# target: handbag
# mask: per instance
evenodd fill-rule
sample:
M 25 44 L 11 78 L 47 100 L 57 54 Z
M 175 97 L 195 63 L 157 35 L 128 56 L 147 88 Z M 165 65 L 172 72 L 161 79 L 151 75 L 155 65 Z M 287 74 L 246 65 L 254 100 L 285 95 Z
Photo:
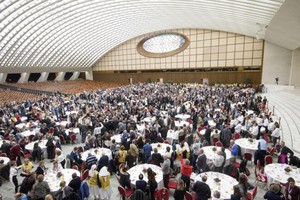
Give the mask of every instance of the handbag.
M 100 189 L 102 185 L 101 184 L 100 178 L 98 173 L 97 176 L 97 184 Z

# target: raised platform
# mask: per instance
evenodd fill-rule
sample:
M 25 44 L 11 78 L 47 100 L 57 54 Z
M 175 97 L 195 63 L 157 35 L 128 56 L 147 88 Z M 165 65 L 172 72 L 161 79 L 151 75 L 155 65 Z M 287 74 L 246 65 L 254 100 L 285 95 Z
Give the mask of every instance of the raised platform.
M 292 91 L 296 88 L 294 86 L 288 85 L 280 85 L 264 84 L 264 92 L 270 92 L 285 91 Z

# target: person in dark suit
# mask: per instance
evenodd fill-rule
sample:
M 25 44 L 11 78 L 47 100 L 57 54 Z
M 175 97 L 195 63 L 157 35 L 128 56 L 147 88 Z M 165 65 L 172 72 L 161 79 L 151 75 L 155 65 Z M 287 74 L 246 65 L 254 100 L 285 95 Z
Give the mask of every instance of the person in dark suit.
M 200 148 L 198 157 L 196 161 L 197 172 L 200 173 L 205 172 L 207 168 L 206 160 L 207 160 L 205 153 L 204 155 L 204 151 L 205 150 L 201 149 Z
M 45 166 L 45 162 L 46 161 L 42 160 L 40 162 L 39 160 L 39 165 L 36 170 L 35 173 L 36 171 L 36 176 L 40 175 L 44 175 L 47 169 Z
M 196 196 L 196 200 L 207 200 L 211 198 L 211 192 L 210 187 L 206 184 L 207 178 L 208 177 L 204 176 L 202 178 L 202 182 L 200 181 L 198 181 L 193 185 L 192 190 L 195 192 Z
M 78 152 L 78 147 L 74 147 L 72 152 L 70 154 L 69 158 L 71 163 L 71 167 L 75 165 L 81 166 L 80 165 L 82 162 L 80 154 Z
M 163 158 L 161 154 L 159 152 L 158 154 L 158 149 L 156 148 L 154 148 L 154 153 L 152 155 L 152 160 L 155 165 L 160 166 L 160 163 L 162 163 L 164 159 Z
M 100 158 L 98 162 L 98 171 L 100 171 L 100 169 L 104 166 L 105 166 L 109 169 L 110 169 L 109 166 L 109 157 L 103 153 L 102 152 L 102 156 Z
M 143 191 L 144 192 L 148 191 L 147 190 L 147 182 L 144 180 L 142 179 L 144 178 L 143 174 L 139 174 L 139 180 L 137 180 L 135 184 L 136 190 L 139 189 Z
M 81 184 L 80 177 L 76 175 L 78 174 L 74 173 L 72 175 L 72 179 L 69 183 L 68 186 L 72 188 L 74 192 L 78 192 L 80 189 Z

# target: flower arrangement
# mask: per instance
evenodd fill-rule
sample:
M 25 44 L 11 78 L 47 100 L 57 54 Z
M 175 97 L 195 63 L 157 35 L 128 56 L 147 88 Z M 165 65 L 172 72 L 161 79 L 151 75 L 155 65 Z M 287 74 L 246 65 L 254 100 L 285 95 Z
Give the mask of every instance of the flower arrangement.
M 158 149 L 160 146 L 161 148 L 161 144 L 157 144 Z
M 213 146 L 212 151 L 216 152 L 214 151 L 217 151 L 217 149 L 218 148 L 214 147 Z
M 142 171 L 144 174 L 147 172 L 147 169 L 144 167 Z
M 60 178 L 62 175 L 61 171 L 60 173 L 59 171 L 56 176 L 58 178 Z
M 253 139 L 251 138 L 250 138 L 247 140 L 251 143 L 253 143 Z
M 289 173 L 293 170 L 291 169 L 293 168 L 288 167 L 284 168 L 284 169 L 286 173 Z
M 218 183 L 222 181 L 218 178 L 214 178 L 214 180 L 217 184 Z

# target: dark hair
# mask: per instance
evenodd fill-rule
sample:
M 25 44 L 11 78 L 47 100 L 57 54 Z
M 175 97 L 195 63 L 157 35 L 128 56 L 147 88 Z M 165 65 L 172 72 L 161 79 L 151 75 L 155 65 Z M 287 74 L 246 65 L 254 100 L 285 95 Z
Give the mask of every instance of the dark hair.
M 142 180 L 144 176 L 142 175 L 144 174 L 139 174 L 139 179 Z

